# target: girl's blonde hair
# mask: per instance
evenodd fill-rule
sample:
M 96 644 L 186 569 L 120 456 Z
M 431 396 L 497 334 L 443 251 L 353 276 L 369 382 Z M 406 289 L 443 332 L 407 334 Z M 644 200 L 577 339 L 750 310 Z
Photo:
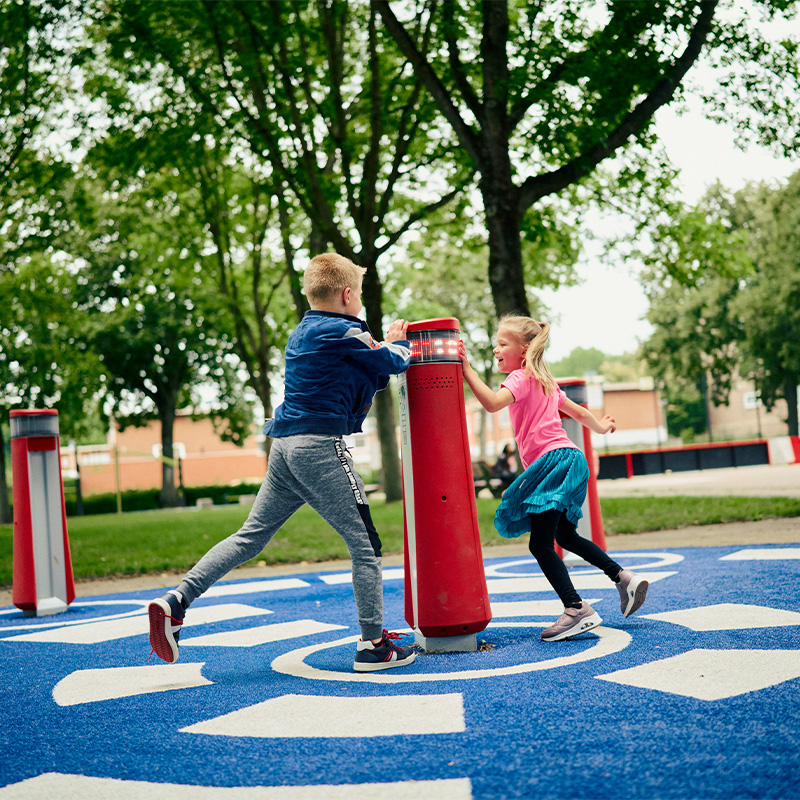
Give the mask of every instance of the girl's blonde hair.
M 506 314 L 500 318 L 498 330 L 505 330 L 523 347 L 527 345 L 527 349 L 523 360 L 523 366 L 526 377 L 535 378 L 546 395 L 552 395 L 556 390 L 556 381 L 549 369 L 544 355 L 544 351 L 549 339 L 550 327 L 549 323 L 536 321 L 529 317 L 511 314 Z

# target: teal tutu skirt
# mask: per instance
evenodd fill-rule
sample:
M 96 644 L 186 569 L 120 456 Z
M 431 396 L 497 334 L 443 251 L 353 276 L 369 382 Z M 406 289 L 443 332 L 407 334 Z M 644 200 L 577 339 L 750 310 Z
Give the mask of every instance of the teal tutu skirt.
M 513 538 L 530 533 L 530 515 L 552 509 L 563 511 L 569 520 L 576 525 L 582 516 L 582 508 L 586 495 L 589 472 L 583 452 L 574 448 L 561 448 L 547 453 L 535 461 L 508 487 L 496 512 L 494 522 L 496 529 L 502 537 Z

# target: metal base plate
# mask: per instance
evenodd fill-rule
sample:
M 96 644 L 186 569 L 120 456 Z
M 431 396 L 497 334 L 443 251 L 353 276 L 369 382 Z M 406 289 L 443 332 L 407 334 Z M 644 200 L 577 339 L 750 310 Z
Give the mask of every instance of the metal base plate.
M 444 637 L 428 637 L 424 635 L 419 631 L 415 631 L 415 644 L 426 652 L 431 653 L 466 652 L 477 652 L 478 648 L 476 634 L 472 634 Z

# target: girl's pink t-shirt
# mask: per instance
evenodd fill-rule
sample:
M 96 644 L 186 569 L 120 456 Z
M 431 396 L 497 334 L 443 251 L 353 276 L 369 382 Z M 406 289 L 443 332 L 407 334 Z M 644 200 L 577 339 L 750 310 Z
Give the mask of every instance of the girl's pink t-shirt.
M 509 412 L 521 461 L 525 468 L 543 455 L 553 450 L 565 447 L 579 449 L 569 438 L 563 428 L 558 410 L 567 397 L 561 388 L 556 387 L 556 392 L 550 395 L 544 393 L 536 379 L 526 377 L 522 368 L 510 373 L 501 385 L 511 391 L 515 401 L 509 406 Z

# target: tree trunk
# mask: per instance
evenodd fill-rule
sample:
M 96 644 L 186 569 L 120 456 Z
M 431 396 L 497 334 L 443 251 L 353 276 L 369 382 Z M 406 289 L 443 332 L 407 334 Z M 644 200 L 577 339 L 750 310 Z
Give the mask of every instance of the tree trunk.
M 498 317 L 506 313 L 529 314 L 529 308 L 525 288 L 523 273 L 521 238 L 521 217 L 517 205 L 517 190 L 510 178 L 507 185 L 502 187 L 488 186 L 488 181 L 482 180 L 480 188 L 483 198 L 488 236 L 489 258 L 489 280 Z
M 3 426 L 0 422 L 0 524 L 9 524 L 12 522 L 11 511 L 8 499 L 8 492 L 9 488 L 7 483 L 6 476 L 5 443 L 3 435 Z
M 375 399 L 378 434 L 380 443 L 383 484 L 387 502 L 394 502 L 402 500 L 402 476 L 397 444 L 397 428 L 394 407 L 394 398 L 390 387 L 377 394 Z
M 800 435 L 798 428 L 798 400 L 797 383 L 794 376 L 787 376 L 784 382 L 784 396 L 786 400 L 788 408 L 787 421 L 789 436 L 796 436 Z
M 166 403 L 158 409 L 161 423 L 161 434 L 162 456 L 171 461 L 174 457 L 173 453 L 174 435 L 175 408 L 174 403 Z M 162 486 L 159 497 L 161 507 L 176 507 L 180 504 L 175 483 L 175 470 L 173 465 L 165 460 L 162 463 Z
M 377 393 L 375 400 L 377 423 L 377 430 L 380 446 L 383 483 L 387 502 L 393 502 L 402 499 L 402 480 L 396 434 L 397 426 L 393 398 L 389 389 Z M 363 283 L 363 302 L 372 333 L 375 338 L 382 339 L 383 335 L 382 304 L 382 288 L 375 264 L 373 259 L 370 263 L 361 264 L 367 269 Z

